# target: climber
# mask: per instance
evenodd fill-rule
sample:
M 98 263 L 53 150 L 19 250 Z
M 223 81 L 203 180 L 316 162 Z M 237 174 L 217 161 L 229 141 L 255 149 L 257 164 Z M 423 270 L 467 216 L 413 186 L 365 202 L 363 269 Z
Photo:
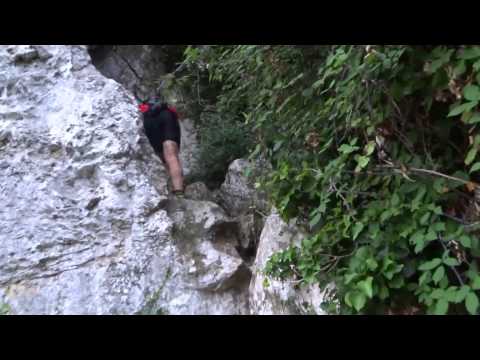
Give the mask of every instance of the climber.
M 179 153 L 181 144 L 181 132 L 178 113 L 174 107 L 169 106 L 158 98 L 150 101 L 142 102 L 139 107 L 140 110 L 143 114 L 143 122 L 146 135 L 155 152 L 166 167 L 171 179 L 173 190 L 173 194 L 179 197 L 183 197 L 184 193 L 183 182 L 183 171 L 179 157 Z

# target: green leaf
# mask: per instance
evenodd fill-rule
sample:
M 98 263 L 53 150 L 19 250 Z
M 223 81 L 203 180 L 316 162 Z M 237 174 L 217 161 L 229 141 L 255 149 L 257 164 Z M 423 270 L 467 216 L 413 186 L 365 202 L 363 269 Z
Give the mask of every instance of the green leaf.
M 307 88 L 309 89 L 304 90 L 302 94 L 305 97 L 311 97 L 313 93 L 313 89 L 311 88 Z
M 445 293 L 446 292 L 442 289 L 435 289 L 430 295 L 431 298 L 437 300 L 438 300 L 444 297 Z
M 369 269 L 369 270 L 374 271 L 378 268 L 378 262 L 371 258 L 370 258 L 366 260 L 366 263 Z
M 420 230 L 415 233 L 414 233 L 410 239 L 410 243 L 413 244 L 417 244 L 421 242 L 422 244 L 424 241 L 425 236 L 423 230 Z
M 459 266 L 460 264 L 457 259 L 451 258 L 447 258 L 443 261 L 445 265 L 452 267 Z
M 449 304 L 445 299 L 441 299 L 437 301 L 434 312 L 435 315 L 446 315 L 448 312 Z
M 438 286 L 443 289 L 446 289 L 447 288 L 449 284 L 449 280 L 447 276 L 443 277 L 440 281 Z
M 478 86 L 474 85 L 467 85 L 464 89 L 464 96 L 466 100 L 471 101 L 479 101 L 480 99 L 480 89 Z
M 273 151 L 273 152 L 277 152 L 282 146 L 283 145 L 283 141 L 277 141 L 274 146 Z
M 475 72 L 478 72 L 480 69 L 480 60 L 476 61 L 473 65 L 473 68 Z
M 465 299 L 467 295 L 470 291 L 471 290 L 469 286 L 465 286 L 465 285 L 458 290 L 456 294 L 455 303 L 460 303 L 465 300 Z
M 322 215 L 323 214 L 319 213 L 310 221 L 309 226 L 310 224 L 310 228 L 312 228 L 320 222 Z
M 374 151 L 376 146 L 374 141 L 371 141 L 366 145 L 365 150 L 365 154 L 366 156 L 370 156 Z
M 389 295 L 389 291 L 388 287 L 384 286 L 381 286 L 379 292 L 378 296 L 381 300 L 385 300 Z
M 462 54 L 458 57 L 461 59 L 468 60 L 473 59 L 480 58 L 480 47 L 476 46 L 474 46 L 464 50 Z
M 474 290 L 480 290 L 480 275 L 479 276 L 478 273 L 472 282 L 471 288 Z
M 463 74 L 466 70 L 465 61 L 461 60 L 455 68 L 454 71 L 455 76 L 457 77 Z
M 427 271 L 420 276 L 419 281 L 419 285 L 421 286 L 426 284 L 430 282 L 431 280 L 431 272 L 429 271 Z
M 357 240 L 356 239 L 360 233 L 363 229 L 365 224 L 358 222 L 354 225 L 353 230 L 353 240 Z
M 473 101 L 475 102 L 470 102 L 457 106 L 451 110 L 447 117 L 450 117 L 457 116 L 466 111 L 469 111 L 478 105 L 478 101 Z
M 399 289 L 403 287 L 405 283 L 404 280 L 403 276 L 395 276 L 393 280 L 391 282 L 390 280 L 389 286 L 394 289 Z
M 357 160 L 358 164 L 358 167 L 360 170 L 367 166 L 370 160 L 370 158 L 366 156 L 359 156 Z
M 445 290 L 444 293 L 444 298 L 449 302 L 455 302 L 457 293 L 457 287 L 453 286 L 452 286 Z
M 464 235 L 459 238 L 459 242 L 466 248 L 471 248 L 471 238 L 469 236 L 465 235 Z
M 438 222 L 434 224 L 433 223 L 432 227 L 435 231 L 439 232 L 443 231 L 446 231 L 446 228 L 445 223 L 441 222 Z
M 470 173 L 471 173 L 475 172 L 479 170 L 480 170 L 480 162 L 475 163 L 472 167 L 471 166 Z
M 434 273 L 432 278 L 435 284 L 437 284 L 442 280 L 445 275 L 445 270 L 443 266 L 439 266 Z
M 317 80 L 312 86 L 312 88 L 316 90 L 317 89 L 322 85 L 323 85 L 324 81 L 323 79 L 319 79 L 321 80 Z
M 434 230 L 429 230 L 426 235 L 425 238 L 426 241 L 432 241 L 437 239 L 437 235 Z
M 476 315 L 479 305 L 479 300 L 477 296 L 474 292 L 470 292 L 466 297 L 465 301 L 465 305 L 467 309 L 468 312 L 472 315 Z
M 357 292 L 352 296 L 352 304 L 355 309 L 357 312 L 361 310 L 362 310 L 366 303 L 367 298 L 366 297 L 363 293 Z
M 373 296 L 373 289 L 372 285 L 373 281 L 373 277 L 368 277 L 368 278 L 358 283 L 357 285 L 359 289 L 360 290 L 367 296 L 371 299 Z
M 338 150 L 340 153 L 345 154 L 349 154 L 360 149 L 358 146 L 352 146 L 347 144 L 343 144 Z
M 349 274 L 345 275 L 345 284 L 348 285 L 356 276 L 357 278 L 357 274 L 353 273 L 355 274 Z
M 414 250 L 415 254 L 418 254 L 423 251 L 426 245 L 426 243 L 422 240 L 423 241 L 419 241 L 415 246 Z
M 391 203 L 392 207 L 397 207 L 400 203 L 400 199 L 397 193 L 396 193 L 392 195 Z
M 436 258 L 428 262 L 422 264 L 419 268 L 419 270 L 423 271 L 427 271 L 432 270 L 436 268 L 442 263 L 441 259 Z
M 468 165 L 470 165 L 475 159 L 478 151 L 479 150 L 475 147 L 471 149 L 470 150 L 467 155 L 465 159 L 465 164 Z

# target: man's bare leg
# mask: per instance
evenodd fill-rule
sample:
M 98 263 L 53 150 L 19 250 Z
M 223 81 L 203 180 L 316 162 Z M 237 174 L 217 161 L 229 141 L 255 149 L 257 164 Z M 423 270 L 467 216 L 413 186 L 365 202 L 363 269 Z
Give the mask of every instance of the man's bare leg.
M 183 185 L 183 172 L 179 157 L 179 148 L 177 143 L 173 141 L 168 140 L 163 143 L 163 152 L 165 161 L 167 166 L 166 166 L 171 178 L 174 192 L 184 190 Z

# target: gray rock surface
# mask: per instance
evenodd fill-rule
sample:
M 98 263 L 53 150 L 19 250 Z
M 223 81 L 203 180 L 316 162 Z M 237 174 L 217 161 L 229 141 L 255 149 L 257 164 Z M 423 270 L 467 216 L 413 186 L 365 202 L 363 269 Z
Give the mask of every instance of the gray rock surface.
M 0 47 L 0 205 L 0 313 L 25 314 L 278 314 L 318 312 L 322 294 L 315 288 L 298 291 L 290 284 L 271 281 L 266 289 L 262 270 L 270 255 L 303 237 L 299 230 L 282 222 L 276 213 L 269 216 L 258 244 L 258 237 L 263 226 L 263 213 L 269 212 L 264 195 L 256 192 L 251 181 L 243 174 L 249 163 L 241 159 L 232 164 L 225 182 L 215 196 L 199 184 L 190 187 L 192 198 L 187 200 L 169 199 L 167 188 L 167 175 L 161 162 L 154 154 L 143 132 L 135 98 L 129 90 L 137 80 L 121 63 L 106 56 L 99 65 L 101 72 L 93 65 L 87 46 L 61 46 L 12 45 Z M 143 72 L 141 77 L 163 72 L 157 52 L 139 46 L 120 50 Z M 182 160 L 186 174 L 194 165 L 197 143 L 193 123 L 187 119 L 182 124 Z M 254 248 L 259 244 L 252 273 L 239 248 Z M 209 200 L 218 199 L 221 206 Z
M 287 248 L 291 245 L 299 245 L 304 236 L 300 230 L 295 225 L 285 223 L 275 210 L 267 219 L 261 235 L 253 268 L 253 275 L 250 287 L 250 311 L 255 314 L 262 315 L 293 315 L 314 314 L 321 315 L 325 314 L 321 307 L 324 296 L 324 292 L 314 285 L 301 288 L 296 287 L 294 281 L 280 281 L 267 277 L 263 271 L 268 261 L 273 254 Z
M 260 175 L 265 168 L 264 164 L 259 163 L 253 164 L 245 159 L 237 159 L 230 165 L 224 182 L 216 194 L 218 201 L 235 220 L 239 225 L 239 234 L 240 246 L 245 249 L 251 249 L 257 247 L 257 242 L 264 224 L 264 216 L 268 213 L 269 209 L 265 194 L 256 190 L 254 185 L 255 177 Z M 250 172 L 254 176 L 248 176 Z
M 214 196 L 205 184 L 201 182 L 194 182 L 196 183 L 188 184 L 185 188 L 185 195 L 188 199 L 204 201 L 214 201 Z
M 93 63 L 102 74 L 107 78 L 115 80 L 132 93 L 136 94 L 143 100 L 155 95 L 161 81 L 167 79 L 166 68 L 162 61 L 165 56 L 167 51 L 164 47 L 157 45 L 107 45 L 98 46 L 90 45 L 89 50 L 93 60 Z M 180 156 L 185 176 L 192 174 L 192 170 L 195 164 L 195 155 L 198 150 L 198 142 L 193 121 L 188 118 L 182 118 L 180 124 L 182 132 L 182 150 Z M 162 89 L 165 99 L 171 104 L 175 106 L 179 105 L 175 91 L 164 86 Z
M 186 212 L 189 224 L 168 213 L 161 205 L 167 201 L 167 178 L 164 168 L 155 156 L 141 130 L 141 121 L 133 96 L 118 82 L 104 77 L 92 64 L 86 46 L 44 46 L 16 45 L 0 47 L 0 210 L 0 304 L 7 304 L 12 314 L 122 314 L 145 313 L 198 314 L 243 314 L 248 312 L 248 293 L 238 285 L 236 277 L 242 274 L 241 262 L 228 243 L 229 238 L 214 229 L 228 222 L 214 203 L 189 204 L 194 207 Z M 175 229 L 182 226 L 205 229 L 186 238 L 179 238 Z

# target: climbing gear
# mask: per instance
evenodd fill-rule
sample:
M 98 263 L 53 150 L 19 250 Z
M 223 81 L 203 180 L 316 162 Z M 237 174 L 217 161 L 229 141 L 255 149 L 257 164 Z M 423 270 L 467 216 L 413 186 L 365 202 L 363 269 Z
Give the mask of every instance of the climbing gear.
M 141 113 L 146 114 L 150 112 L 152 114 L 158 114 L 160 111 L 165 109 L 171 112 L 178 120 L 178 113 L 175 107 L 169 105 L 163 102 L 159 101 L 150 101 L 146 102 L 142 102 L 139 106 L 139 109 Z

